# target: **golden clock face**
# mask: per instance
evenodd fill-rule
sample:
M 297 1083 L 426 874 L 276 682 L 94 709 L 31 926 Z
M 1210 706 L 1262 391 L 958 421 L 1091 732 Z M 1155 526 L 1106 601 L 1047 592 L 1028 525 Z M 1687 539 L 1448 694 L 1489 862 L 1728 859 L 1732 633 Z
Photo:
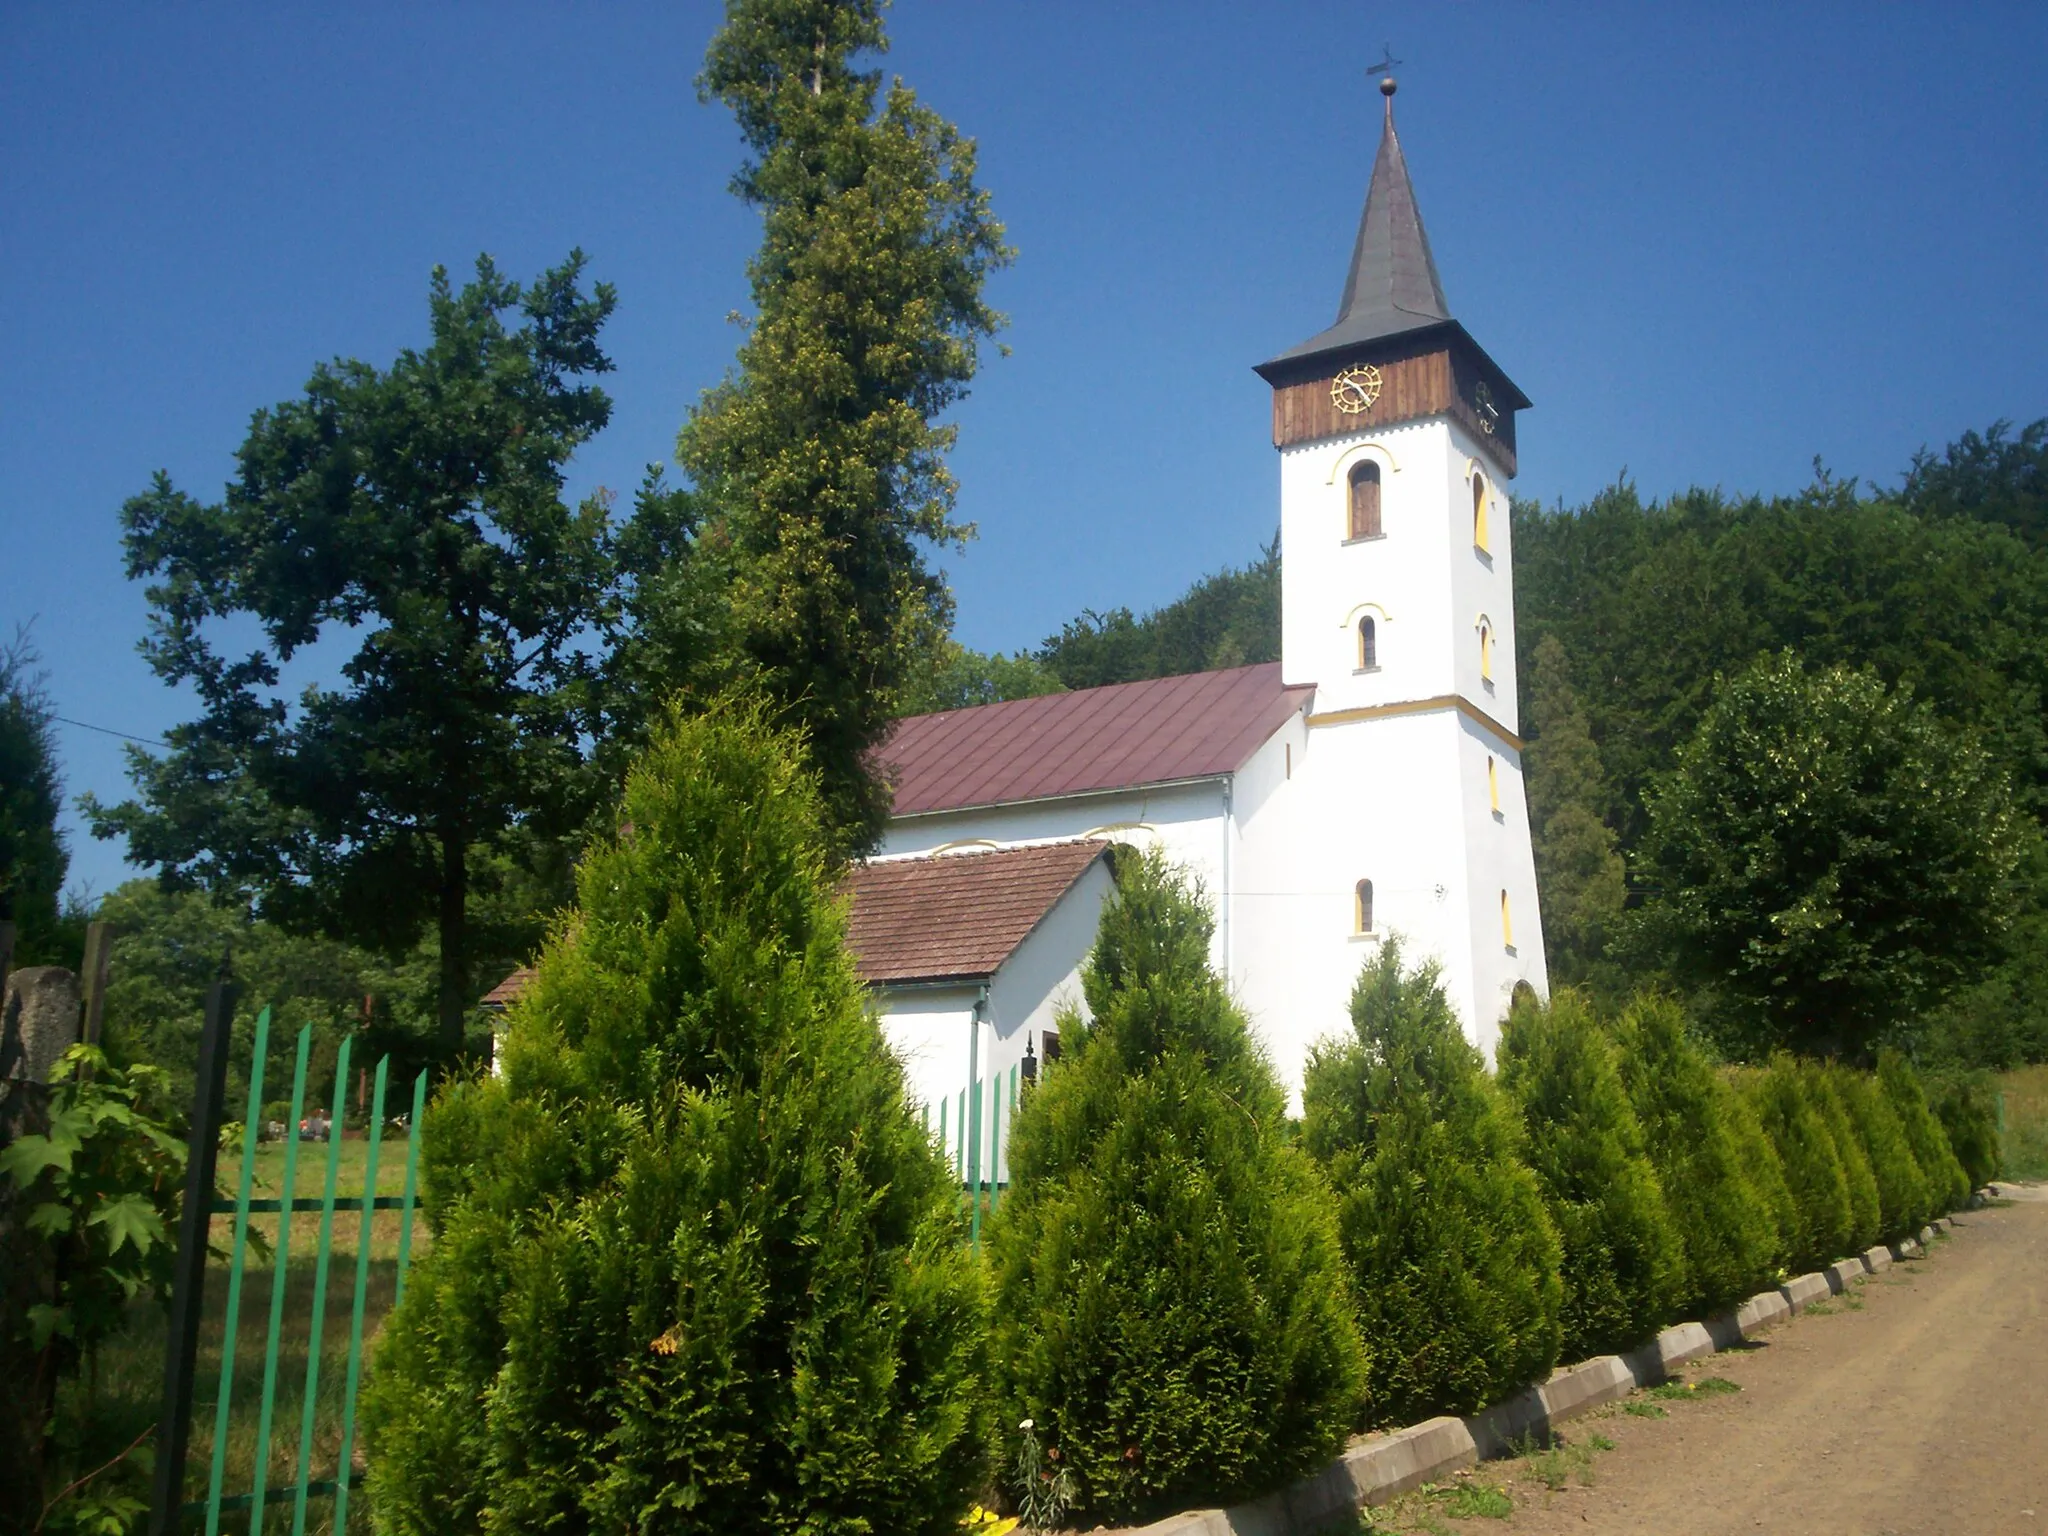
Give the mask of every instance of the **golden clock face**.
M 1473 402 L 1479 425 L 1484 433 L 1491 435 L 1495 432 L 1499 416 L 1489 384 L 1484 379 L 1476 382 L 1473 394 Z
M 1379 396 L 1381 389 L 1381 373 L 1374 365 L 1358 365 L 1339 372 L 1331 382 L 1331 399 L 1337 410 L 1346 414 L 1360 414 L 1370 409 Z

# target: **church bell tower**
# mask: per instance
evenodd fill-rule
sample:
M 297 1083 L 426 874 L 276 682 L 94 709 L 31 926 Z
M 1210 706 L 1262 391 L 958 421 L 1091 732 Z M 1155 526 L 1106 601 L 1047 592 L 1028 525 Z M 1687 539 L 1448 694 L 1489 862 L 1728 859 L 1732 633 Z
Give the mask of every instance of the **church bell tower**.
M 1316 688 L 1297 777 L 1297 856 L 1313 867 L 1319 917 L 1334 933 L 1299 948 L 1311 992 L 1345 996 L 1362 963 L 1396 933 L 1408 964 L 1434 957 L 1470 1036 L 1490 1054 L 1517 988 L 1548 991 L 1518 734 L 1511 534 L 1506 485 L 1516 472 L 1517 414 L 1531 403 L 1449 311 L 1395 129 L 1392 78 L 1382 80 L 1385 124 L 1335 324 L 1256 368 L 1273 389 L 1272 439 L 1281 459 L 1283 677 Z

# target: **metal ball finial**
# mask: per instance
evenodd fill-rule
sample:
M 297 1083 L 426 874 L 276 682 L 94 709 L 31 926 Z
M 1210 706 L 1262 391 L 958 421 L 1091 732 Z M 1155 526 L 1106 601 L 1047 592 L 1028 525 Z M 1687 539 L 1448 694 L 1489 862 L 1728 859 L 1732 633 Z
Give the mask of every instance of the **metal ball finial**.
M 1395 78 L 1390 75 L 1381 80 L 1379 88 L 1383 96 L 1390 98 L 1394 96 L 1398 88 Z

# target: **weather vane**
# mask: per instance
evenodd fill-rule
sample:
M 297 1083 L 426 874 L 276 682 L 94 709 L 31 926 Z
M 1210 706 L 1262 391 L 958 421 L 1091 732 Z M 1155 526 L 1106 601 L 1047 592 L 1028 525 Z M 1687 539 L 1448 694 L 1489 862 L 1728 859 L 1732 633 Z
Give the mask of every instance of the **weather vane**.
M 1390 45 L 1383 43 L 1383 59 L 1366 67 L 1367 75 L 1382 75 L 1389 74 L 1404 62 L 1392 56 Z

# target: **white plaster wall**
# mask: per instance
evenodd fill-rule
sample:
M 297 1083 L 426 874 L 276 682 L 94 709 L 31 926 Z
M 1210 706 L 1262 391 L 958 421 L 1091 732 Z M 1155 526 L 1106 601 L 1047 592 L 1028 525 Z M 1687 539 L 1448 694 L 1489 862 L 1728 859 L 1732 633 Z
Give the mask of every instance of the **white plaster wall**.
M 1103 906 L 1113 890 L 1114 880 L 1105 862 L 1098 862 L 1083 874 L 1011 956 L 993 979 L 981 1052 L 982 1075 L 1005 1074 L 1023 1060 L 1027 1038 L 1038 1055 L 1041 1033 L 1057 1028 L 1057 1017 L 1067 1003 L 1076 1006 L 1084 1021 L 1089 1015 L 1080 980 L 1081 968 L 1094 942 Z

